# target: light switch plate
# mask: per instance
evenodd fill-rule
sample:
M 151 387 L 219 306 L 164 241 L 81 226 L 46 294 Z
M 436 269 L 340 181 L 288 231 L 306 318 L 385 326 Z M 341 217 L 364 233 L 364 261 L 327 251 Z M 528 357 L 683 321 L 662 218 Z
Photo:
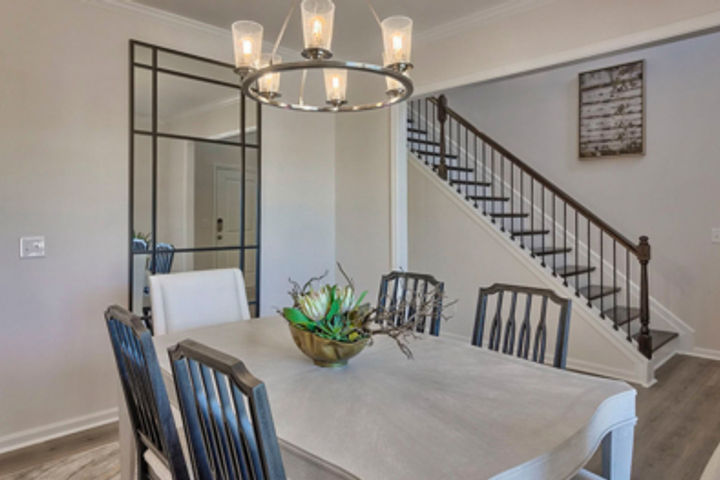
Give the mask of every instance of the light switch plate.
M 713 228 L 711 231 L 711 235 L 712 243 L 715 243 L 720 244 L 720 228 Z
M 45 257 L 45 236 L 29 236 L 20 238 L 20 258 L 40 258 Z

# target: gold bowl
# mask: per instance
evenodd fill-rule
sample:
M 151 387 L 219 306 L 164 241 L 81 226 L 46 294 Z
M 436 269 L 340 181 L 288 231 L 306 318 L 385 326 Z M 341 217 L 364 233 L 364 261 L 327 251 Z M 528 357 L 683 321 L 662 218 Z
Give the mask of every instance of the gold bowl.
M 312 359 L 315 365 L 322 367 L 341 367 L 346 365 L 349 359 L 355 356 L 363 350 L 369 341 L 369 337 L 363 338 L 351 343 L 340 342 L 319 337 L 308 331 L 297 327 L 290 323 L 288 323 L 289 328 L 293 339 L 298 348 L 307 356 Z

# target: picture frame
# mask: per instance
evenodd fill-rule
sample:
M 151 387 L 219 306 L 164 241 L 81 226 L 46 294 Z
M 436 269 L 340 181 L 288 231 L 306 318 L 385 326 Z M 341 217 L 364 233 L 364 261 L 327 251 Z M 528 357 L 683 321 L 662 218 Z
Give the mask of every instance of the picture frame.
M 645 154 L 646 145 L 645 78 L 645 60 L 636 61 L 579 73 L 578 78 L 578 155 L 580 159 L 608 157 L 641 156 Z

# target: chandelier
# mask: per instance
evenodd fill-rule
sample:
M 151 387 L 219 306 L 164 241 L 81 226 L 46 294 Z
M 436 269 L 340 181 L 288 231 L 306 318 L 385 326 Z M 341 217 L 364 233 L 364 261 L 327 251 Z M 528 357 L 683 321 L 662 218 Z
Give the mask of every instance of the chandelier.
M 270 53 L 262 53 L 263 26 L 256 22 L 243 20 L 233 23 L 232 30 L 236 72 L 240 75 L 243 93 L 258 102 L 277 107 L 308 112 L 351 112 L 378 109 L 398 103 L 408 98 L 413 93 L 413 84 L 407 73 L 412 67 L 410 60 L 412 37 L 412 20 L 404 16 L 391 16 L 381 21 L 368 0 L 368 6 L 382 33 L 383 46 L 382 65 L 350 61 L 334 60 L 331 48 L 332 43 L 335 6 L 331 0 L 294 0 Z M 298 3 L 300 3 L 304 48 L 301 53 L 305 60 L 283 63 L 277 51 L 289 21 Z M 348 93 L 348 72 L 362 72 L 384 77 L 386 85 L 372 101 L 355 103 Z M 321 71 L 324 81 L 325 103 L 318 105 L 305 102 L 305 87 L 309 71 Z M 280 75 L 294 71 L 301 72 L 298 101 L 286 99 L 280 91 Z

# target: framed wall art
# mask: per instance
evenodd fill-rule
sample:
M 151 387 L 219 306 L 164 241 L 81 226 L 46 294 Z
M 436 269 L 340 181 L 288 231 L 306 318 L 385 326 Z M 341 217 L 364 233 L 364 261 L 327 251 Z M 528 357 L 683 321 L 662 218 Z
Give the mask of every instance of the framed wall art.
M 579 158 L 638 155 L 645 155 L 645 93 L 644 60 L 633 62 L 581 73 L 579 75 Z

